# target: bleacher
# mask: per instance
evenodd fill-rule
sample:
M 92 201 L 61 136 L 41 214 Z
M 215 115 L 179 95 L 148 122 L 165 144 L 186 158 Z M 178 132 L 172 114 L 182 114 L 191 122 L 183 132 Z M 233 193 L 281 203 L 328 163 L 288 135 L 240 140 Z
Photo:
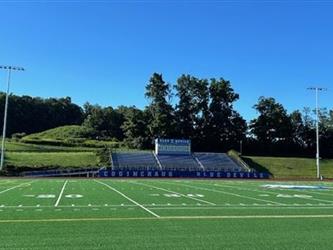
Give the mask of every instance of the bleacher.
M 115 170 L 174 170 L 197 171 L 216 171 L 233 172 L 248 171 L 233 160 L 225 153 L 195 153 L 188 155 L 173 155 L 163 154 L 155 156 L 153 152 L 146 152 L 135 151 L 131 152 L 112 152 L 112 169 Z
M 122 170 L 129 170 L 133 169 L 138 170 L 158 170 L 159 168 L 158 164 L 152 152 L 113 152 L 112 155 L 112 165 L 113 163 L 112 169 L 117 170 L 117 169 Z
M 236 172 L 243 171 L 244 169 L 232 160 L 227 154 L 223 153 L 194 153 L 194 156 L 200 161 L 203 166 L 205 170 L 212 171 L 229 171 Z
M 200 166 L 195 160 L 192 155 L 158 155 L 158 158 L 164 170 L 201 170 Z

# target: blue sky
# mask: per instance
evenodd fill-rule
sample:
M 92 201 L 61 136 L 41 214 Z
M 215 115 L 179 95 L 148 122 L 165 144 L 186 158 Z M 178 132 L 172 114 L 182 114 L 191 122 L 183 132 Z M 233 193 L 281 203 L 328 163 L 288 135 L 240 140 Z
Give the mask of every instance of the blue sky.
M 0 64 L 9 64 L 23 66 L 28 70 L 13 74 L 11 91 L 16 94 L 49 97 L 71 96 L 73 101 L 81 105 L 87 101 L 105 106 L 132 105 L 143 107 L 148 104 L 144 94 L 145 85 L 153 72 L 163 73 L 165 80 L 173 84 L 182 73 L 188 73 L 201 78 L 222 77 L 231 81 L 236 92 L 240 94 L 240 99 L 235 106 L 242 116 L 249 120 L 257 115 L 252 107 L 260 96 L 273 96 L 290 111 L 308 106 L 314 106 L 314 94 L 306 90 L 307 86 L 318 85 L 331 89 L 321 96 L 321 105 L 332 109 L 333 87 L 333 2 L 326 1 L 132 1 L 0 1 Z M 0 71 L 0 89 L 5 90 L 5 73 Z

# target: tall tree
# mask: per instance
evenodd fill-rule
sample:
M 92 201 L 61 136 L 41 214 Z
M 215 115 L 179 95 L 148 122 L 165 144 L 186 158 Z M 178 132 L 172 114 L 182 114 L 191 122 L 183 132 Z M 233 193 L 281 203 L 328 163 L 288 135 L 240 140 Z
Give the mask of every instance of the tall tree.
M 194 121 L 193 147 L 199 149 L 203 150 L 207 144 L 207 137 L 209 133 L 209 120 L 210 116 L 209 109 L 209 84 L 207 79 L 198 79 L 194 82 L 193 91 L 193 97 L 194 101 L 193 103 L 195 116 Z
M 252 120 L 250 126 L 251 132 L 255 135 L 259 142 L 267 144 L 283 140 L 289 139 L 292 133 L 292 129 L 291 120 L 283 106 L 279 103 L 273 98 L 260 97 L 257 104 L 254 107 L 260 115 L 257 118 Z
M 300 147 L 305 147 L 306 145 L 306 143 L 303 137 L 304 136 L 305 128 L 304 122 L 303 119 L 302 114 L 298 109 L 290 114 L 290 118 L 292 133 L 291 135 L 292 141 Z
M 82 123 L 83 119 L 83 113 L 82 108 L 72 102 L 70 97 L 60 98 L 51 98 L 45 99 L 37 97 L 35 98 L 28 96 L 22 96 L 10 95 L 9 98 L 7 128 L 7 135 L 9 136 L 14 133 L 21 133 L 23 132 L 29 134 L 65 125 L 78 125 Z M 5 94 L 0 92 L 0 124 L 3 125 L 3 115 L 5 99 Z
M 169 102 L 171 95 L 170 85 L 166 83 L 163 79 L 162 74 L 154 73 L 146 87 L 146 91 L 145 96 L 150 100 L 150 104 L 147 108 L 149 113 L 151 117 L 148 127 L 150 134 L 151 138 L 160 137 L 169 137 L 173 136 L 174 132 L 174 111 L 172 106 Z
M 149 138 L 147 129 L 148 123 L 147 112 L 141 110 L 136 108 L 137 107 L 132 107 L 126 110 L 125 121 L 122 126 L 123 131 L 125 136 L 125 142 L 130 148 L 134 148 L 141 149 L 147 148 L 150 146 L 151 142 L 150 138 Z
M 104 138 L 105 139 L 112 139 L 123 140 L 124 136 L 121 127 L 124 121 L 124 117 L 119 113 L 111 107 L 102 108 L 98 105 L 85 104 L 86 118 L 83 125 L 92 130 L 95 131 L 95 136 Z
M 177 80 L 177 84 L 175 87 L 179 101 L 176 106 L 176 110 L 175 114 L 176 118 L 176 124 L 177 136 L 185 138 L 192 138 L 194 134 L 195 118 L 195 112 L 194 99 L 193 92 L 195 84 L 198 80 L 190 75 L 183 75 Z
M 305 107 L 303 110 L 302 115 L 303 120 L 304 128 L 302 135 L 302 138 L 306 147 L 315 149 L 316 138 L 315 125 L 315 121 L 312 116 L 312 111 L 309 107 Z
M 320 135 L 320 153 L 322 157 L 332 157 L 333 155 L 333 110 L 329 110 L 326 108 L 322 108 L 324 109 L 320 109 L 319 115 L 319 119 L 320 125 L 319 123 Z
M 234 147 L 238 139 L 244 137 L 246 129 L 246 123 L 244 119 L 233 109 L 233 103 L 239 99 L 239 95 L 235 93 L 231 86 L 230 82 L 225 80 L 222 78 L 218 80 L 216 79 L 211 79 L 211 83 L 209 89 L 211 101 L 209 107 L 210 114 L 209 127 L 209 131 L 208 140 L 215 150 L 226 150 L 232 147 Z

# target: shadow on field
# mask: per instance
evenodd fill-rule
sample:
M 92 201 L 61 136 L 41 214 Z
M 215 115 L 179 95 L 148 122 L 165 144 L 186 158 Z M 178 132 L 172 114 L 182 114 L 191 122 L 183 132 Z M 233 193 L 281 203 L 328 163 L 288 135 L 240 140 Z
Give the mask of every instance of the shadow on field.
M 243 157 L 242 156 L 242 160 L 251 168 L 257 171 L 258 172 L 263 172 L 267 173 L 272 177 L 274 177 L 274 175 L 265 167 L 261 165 L 256 162 L 254 162 L 251 158 Z

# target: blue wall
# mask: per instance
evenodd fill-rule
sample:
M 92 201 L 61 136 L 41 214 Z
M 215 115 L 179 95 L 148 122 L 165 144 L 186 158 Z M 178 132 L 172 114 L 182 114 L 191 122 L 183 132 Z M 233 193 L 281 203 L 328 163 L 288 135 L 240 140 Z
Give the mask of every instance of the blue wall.
M 212 171 L 163 171 L 157 170 L 151 171 L 147 170 L 143 171 L 129 170 L 102 170 L 98 173 L 100 177 L 135 177 L 133 178 L 140 177 L 157 177 L 170 178 L 174 177 L 201 178 L 230 178 L 253 179 L 266 179 L 270 176 L 266 173 L 232 172 Z

